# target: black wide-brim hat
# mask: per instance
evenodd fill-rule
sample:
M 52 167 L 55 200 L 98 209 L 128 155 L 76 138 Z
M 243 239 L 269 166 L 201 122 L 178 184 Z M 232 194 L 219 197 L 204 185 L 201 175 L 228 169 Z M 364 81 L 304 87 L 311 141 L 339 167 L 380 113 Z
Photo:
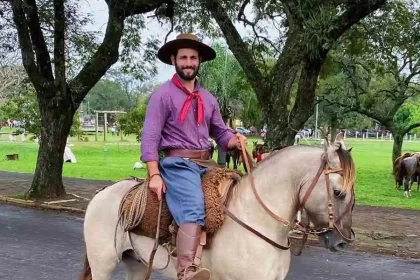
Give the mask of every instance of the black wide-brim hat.
M 158 51 L 157 56 L 163 63 L 168 64 L 172 66 L 171 55 L 175 55 L 176 51 L 181 48 L 187 48 L 196 49 L 201 56 L 203 62 L 212 60 L 216 58 L 216 53 L 214 49 L 207 45 L 199 41 L 198 37 L 196 35 L 188 33 L 182 33 L 177 36 L 175 40 L 170 41 L 163 45 Z

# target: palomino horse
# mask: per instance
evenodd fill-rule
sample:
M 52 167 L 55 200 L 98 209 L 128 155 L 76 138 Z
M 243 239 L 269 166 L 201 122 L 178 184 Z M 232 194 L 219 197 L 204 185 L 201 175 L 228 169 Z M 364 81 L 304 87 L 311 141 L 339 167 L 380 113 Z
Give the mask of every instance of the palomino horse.
M 417 182 L 417 192 L 420 189 L 419 184 L 420 184 L 419 180 L 420 172 L 420 154 L 412 153 L 406 153 L 394 160 L 394 173 L 396 188 L 400 188 L 400 186 L 404 184 L 404 196 L 407 197 L 411 196 L 411 187 L 414 182 Z
M 332 146 L 326 140 L 323 148 L 311 146 L 293 146 L 274 152 L 254 168 L 251 173 L 241 178 L 228 206 L 227 216 L 222 226 L 214 235 L 209 248 L 204 247 L 201 264 L 210 270 L 212 280 L 232 279 L 251 280 L 277 280 L 284 279 L 288 273 L 292 254 L 288 246 L 288 234 L 293 225 L 292 220 L 298 209 L 305 209 L 308 217 L 315 227 L 310 232 L 319 235 L 319 240 L 324 247 L 334 252 L 343 248 L 348 242 L 353 241 L 352 220 L 352 212 L 355 201 L 354 193 L 355 167 L 350 154 L 345 147 L 342 134 L 339 134 Z M 155 239 L 133 234 L 124 233 L 120 226 L 116 227 L 118 222 L 118 211 L 121 200 L 133 185 L 124 180 L 102 190 L 89 202 L 84 221 L 84 236 L 86 244 L 87 257 L 81 279 L 110 280 L 120 258 L 127 267 L 127 279 L 136 280 L 143 279 L 148 267 L 143 262 L 148 259 L 153 249 Z M 168 249 L 159 246 L 154 257 L 153 269 L 160 269 L 161 274 L 171 279 L 176 279 L 175 257 L 168 264 Z

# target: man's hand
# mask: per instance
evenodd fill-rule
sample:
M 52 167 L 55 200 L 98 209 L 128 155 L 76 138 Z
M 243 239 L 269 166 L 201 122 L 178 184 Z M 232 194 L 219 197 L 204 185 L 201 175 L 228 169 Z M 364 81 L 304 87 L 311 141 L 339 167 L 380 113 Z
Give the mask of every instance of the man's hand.
M 244 145 L 247 146 L 248 144 L 248 139 L 243 135 L 239 133 L 236 133 L 234 137 L 230 140 L 228 145 L 228 149 L 234 149 L 236 148 L 241 150 L 241 143 L 240 139 L 243 139 Z
M 161 200 L 162 196 L 162 190 L 164 194 L 165 192 L 166 194 L 166 187 L 160 175 L 155 175 L 150 179 L 149 183 L 149 187 L 153 192 L 157 194 L 159 202 Z
M 237 148 L 241 150 L 242 149 L 241 144 L 241 140 L 243 140 L 243 142 L 246 148 L 248 145 L 248 141 L 247 137 L 246 137 L 243 135 L 239 133 L 236 134 L 238 140 L 238 144 Z

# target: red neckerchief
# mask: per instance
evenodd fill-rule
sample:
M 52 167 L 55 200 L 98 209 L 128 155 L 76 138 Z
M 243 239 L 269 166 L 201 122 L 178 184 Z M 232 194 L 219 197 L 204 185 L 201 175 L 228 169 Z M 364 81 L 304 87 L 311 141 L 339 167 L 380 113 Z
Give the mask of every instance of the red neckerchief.
M 260 162 L 262 159 L 262 155 L 263 154 L 259 153 L 257 155 L 257 162 Z
M 197 123 L 199 124 L 203 121 L 204 117 L 204 105 L 201 97 L 198 92 L 198 90 L 191 92 L 187 89 L 184 87 L 177 74 L 174 74 L 172 78 L 172 82 L 179 88 L 189 95 L 184 104 L 181 110 L 180 115 L 180 121 L 183 122 L 187 114 L 192 101 L 195 97 L 197 100 Z

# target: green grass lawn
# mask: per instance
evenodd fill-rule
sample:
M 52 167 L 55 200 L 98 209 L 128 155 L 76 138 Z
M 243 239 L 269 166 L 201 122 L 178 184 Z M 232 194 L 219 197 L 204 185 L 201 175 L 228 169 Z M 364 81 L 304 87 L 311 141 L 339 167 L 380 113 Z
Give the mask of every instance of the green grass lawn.
M 367 141 L 348 139 L 346 147 L 353 147 L 352 153 L 357 169 L 356 194 L 358 204 L 363 205 L 388 206 L 393 207 L 420 209 L 420 193 L 416 192 L 417 185 L 413 185 L 412 197 L 410 199 L 404 198 L 402 190 L 395 190 L 393 177 L 391 173 L 391 161 L 392 141 L 371 140 Z M 107 180 L 117 180 L 125 178 L 131 175 L 141 177 L 145 176 L 145 170 L 132 170 L 135 161 L 139 161 L 140 147 L 133 136 L 125 137 L 121 142 L 119 136 L 108 136 L 107 142 L 103 142 L 103 135 L 100 135 L 98 143 L 94 141 L 94 135 L 89 135 L 89 142 L 79 142 L 75 139 L 70 140 L 73 145 L 72 149 L 77 159 L 77 164 L 65 163 L 64 167 L 63 176 Z M 32 143 L 18 143 L 0 142 L 0 171 L 34 172 L 37 156 L 38 144 Z M 420 142 L 404 142 L 403 151 L 420 151 Z M 4 155 L 19 152 L 20 161 L 3 161 Z M 249 139 L 249 149 L 252 149 L 252 142 L 256 139 Z M 304 140 L 301 144 L 308 144 Z

